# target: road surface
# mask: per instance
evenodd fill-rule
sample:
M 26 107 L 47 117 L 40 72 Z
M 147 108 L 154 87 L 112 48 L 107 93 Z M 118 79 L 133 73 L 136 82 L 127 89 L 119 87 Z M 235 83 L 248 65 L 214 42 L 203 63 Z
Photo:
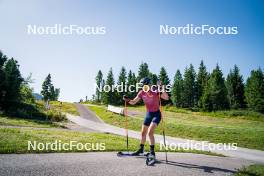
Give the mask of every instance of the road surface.
M 228 157 L 220 157 L 197 154 L 179 153 L 169 153 L 168 157 L 169 159 L 169 163 L 165 165 L 164 157 L 164 153 L 157 153 L 158 163 L 154 166 L 145 166 L 145 157 L 122 157 L 124 158 L 117 157 L 115 152 L 93 152 L 89 153 L 61 153 L 39 154 L 16 154 L 0 155 L 0 176 L 26 176 L 47 175 L 62 176 L 66 175 L 85 176 L 138 176 L 146 175 L 159 176 L 200 176 L 213 175 L 215 176 L 230 175 L 236 171 L 236 169 L 252 164 L 251 162 L 244 160 Z
M 85 106 L 79 103 L 75 103 L 75 104 L 80 115 L 80 117 L 81 117 L 88 120 L 99 123 L 104 123 L 100 118 L 96 116 L 96 114 Z

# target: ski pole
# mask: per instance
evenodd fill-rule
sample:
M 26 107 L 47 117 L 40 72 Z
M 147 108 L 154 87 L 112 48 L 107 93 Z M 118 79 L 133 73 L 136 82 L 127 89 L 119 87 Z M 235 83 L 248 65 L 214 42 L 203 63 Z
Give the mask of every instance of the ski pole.
M 128 143 L 129 145 L 128 140 L 128 125 L 127 112 L 127 103 L 125 100 L 125 107 L 124 111 L 125 119 L 125 124 L 126 138 L 126 142 L 127 152 L 129 152 L 128 147 Z
M 163 114 L 163 110 L 161 100 L 161 95 L 159 92 L 159 101 L 161 114 L 162 126 L 163 140 L 165 148 L 165 152 L 166 164 L 168 162 L 167 155 L 166 141 L 165 134 L 165 123 Z

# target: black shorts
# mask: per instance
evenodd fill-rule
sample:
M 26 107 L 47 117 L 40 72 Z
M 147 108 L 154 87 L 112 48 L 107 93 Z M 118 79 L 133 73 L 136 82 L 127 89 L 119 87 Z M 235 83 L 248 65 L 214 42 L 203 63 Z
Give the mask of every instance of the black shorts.
M 161 119 L 161 113 L 159 109 L 158 111 L 154 112 L 148 112 L 147 111 L 146 116 L 144 120 L 144 124 L 145 126 L 149 126 L 151 122 L 153 122 L 157 124 L 158 125 L 160 123 Z

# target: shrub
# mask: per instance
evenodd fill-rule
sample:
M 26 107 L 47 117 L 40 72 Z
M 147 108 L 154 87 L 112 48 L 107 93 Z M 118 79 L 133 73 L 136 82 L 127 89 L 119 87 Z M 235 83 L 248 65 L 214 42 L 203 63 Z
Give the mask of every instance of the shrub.
M 66 120 L 66 115 L 59 112 L 57 111 L 51 110 L 47 112 L 48 121 L 49 120 L 53 122 L 57 122 L 64 121 Z

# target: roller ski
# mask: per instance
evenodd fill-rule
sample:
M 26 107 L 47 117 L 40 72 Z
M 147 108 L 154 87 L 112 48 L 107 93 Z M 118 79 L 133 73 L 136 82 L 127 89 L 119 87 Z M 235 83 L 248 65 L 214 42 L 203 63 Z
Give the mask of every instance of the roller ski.
M 144 154 L 144 150 L 145 149 L 141 148 L 136 151 L 131 153 L 127 152 L 119 152 L 118 151 L 117 156 L 121 157 L 124 156 L 146 156 Z
M 156 160 L 155 153 L 154 153 L 150 152 L 152 153 L 147 153 L 146 158 L 146 165 L 149 166 L 153 166 L 155 164 Z
M 127 152 L 123 152 L 121 151 L 117 153 L 118 158 L 119 157 L 126 156 L 132 156 L 132 153 Z

